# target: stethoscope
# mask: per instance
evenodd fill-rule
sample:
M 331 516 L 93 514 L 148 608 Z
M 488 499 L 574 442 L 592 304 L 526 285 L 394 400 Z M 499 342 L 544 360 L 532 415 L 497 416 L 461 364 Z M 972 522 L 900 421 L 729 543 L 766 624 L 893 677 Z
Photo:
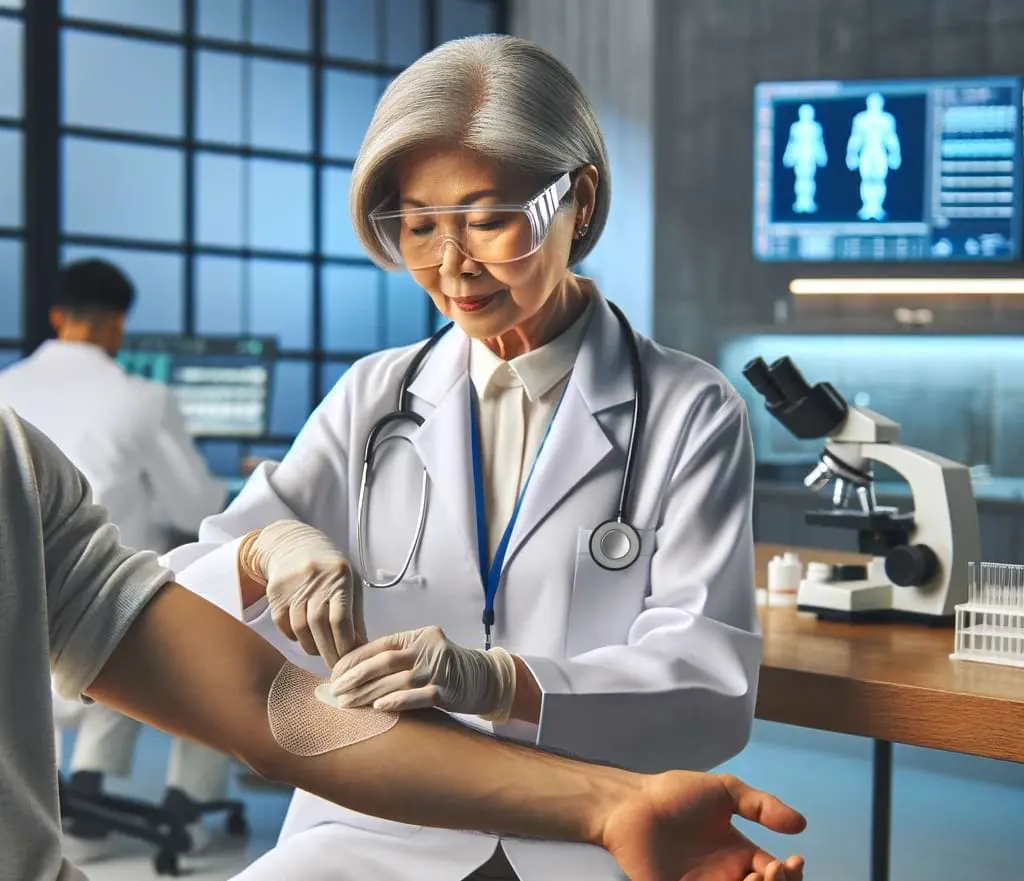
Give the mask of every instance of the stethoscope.
M 427 356 L 454 325 L 450 323 L 431 336 L 416 353 L 403 375 L 398 394 L 398 409 L 384 416 L 373 425 L 366 440 L 359 491 L 356 526 L 359 561 L 364 583 L 369 587 L 383 589 L 396 586 L 404 579 L 420 546 L 425 526 L 429 478 L 424 465 L 422 477 L 419 509 L 414 537 L 399 572 L 387 580 L 375 580 L 367 563 L 366 532 L 365 527 L 369 498 L 369 480 L 375 457 L 385 442 L 393 440 L 411 441 L 409 436 L 401 434 L 382 435 L 389 427 L 405 422 L 419 428 L 425 419 L 412 409 L 409 389 Z M 590 537 L 589 550 L 593 561 L 603 569 L 614 571 L 626 569 L 639 557 L 641 546 L 640 534 L 627 518 L 635 469 L 635 454 L 639 445 L 645 390 L 639 347 L 627 318 L 615 304 L 608 302 L 609 306 L 619 323 L 629 351 L 634 396 L 630 431 L 616 512 L 613 518 L 603 522 L 594 529 Z M 494 591 L 488 590 L 484 621 L 488 634 L 493 620 L 493 598 L 501 567 L 494 578 Z M 477 485 L 477 503 L 480 508 L 480 476 L 475 474 Z M 511 521 L 502 545 L 506 545 L 512 526 Z M 477 443 L 474 430 L 474 454 Z

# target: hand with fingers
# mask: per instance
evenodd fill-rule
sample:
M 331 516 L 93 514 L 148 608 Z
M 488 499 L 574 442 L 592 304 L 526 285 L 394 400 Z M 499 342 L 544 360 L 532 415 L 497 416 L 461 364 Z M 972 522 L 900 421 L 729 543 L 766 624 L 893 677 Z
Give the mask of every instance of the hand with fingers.
M 469 649 L 452 642 L 439 627 L 431 626 L 412 631 L 401 632 L 375 640 L 345 655 L 335 667 L 330 682 L 318 688 L 318 697 L 324 702 L 339 707 L 350 708 L 371 706 L 378 710 L 399 711 L 435 707 L 452 712 L 479 715 L 490 721 L 507 722 L 515 696 L 516 684 L 515 661 L 505 649 Z
M 329 667 L 333 667 L 349 651 L 367 641 L 362 617 L 361 586 L 357 584 L 347 560 L 324 533 L 299 521 L 281 520 L 246 535 L 239 548 L 238 559 L 240 573 L 250 580 L 263 585 L 274 623 L 288 638 L 299 643 L 308 654 L 321 656 Z
M 731 822 L 736 815 L 777 832 L 796 835 L 807 826 L 804 817 L 772 795 L 755 789 L 732 776 L 676 771 L 646 777 L 636 795 L 616 807 L 605 820 L 600 842 L 615 858 L 632 881 L 802 881 L 804 860 L 796 855 L 780 861 L 750 841 Z

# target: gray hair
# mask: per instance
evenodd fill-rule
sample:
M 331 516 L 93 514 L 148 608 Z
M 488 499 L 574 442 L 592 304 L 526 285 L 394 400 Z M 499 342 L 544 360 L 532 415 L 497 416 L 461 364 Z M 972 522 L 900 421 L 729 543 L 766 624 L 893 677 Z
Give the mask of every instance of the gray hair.
M 379 101 L 353 169 L 350 197 L 350 210 L 354 229 L 373 261 L 384 268 L 393 268 L 369 221 L 369 213 L 392 195 L 394 165 L 401 155 L 424 144 L 449 143 L 478 152 L 505 167 L 552 179 L 590 163 L 596 167 L 599 175 L 594 213 L 585 236 L 573 241 L 569 264 L 580 262 L 596 245 L 607 220 L 611 191 L 610 169 L 605 144 L 593 107 L 573 74 L 555 57 L 531 41 L 504 35 L 483 35 L 448 41 L 421 57 L 391 83 Z

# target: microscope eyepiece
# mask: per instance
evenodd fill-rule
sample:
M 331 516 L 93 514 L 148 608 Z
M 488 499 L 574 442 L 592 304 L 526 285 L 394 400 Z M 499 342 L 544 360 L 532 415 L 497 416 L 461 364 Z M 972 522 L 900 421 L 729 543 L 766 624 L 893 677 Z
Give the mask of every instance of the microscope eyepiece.
M 769 368 L 763 357 L 758 356 L 748 362 L 743 369 L 743 374 L 758 393 L 762 395 L 770 406 L 785 404 L 787 399 L 771 375 Z
M 841 395 L 828 383 L 820 382 L 811 387 L 789 356 L 783 356 L 768 366 L 762 357 L 758 356 L 749 361 L 743 369 L 744 376 L 765 400 L 767 410 L 798 439 L 809 439 L 827 436 L 845 420 L 848 412 L 848 405 Z
M 804 400 L 811 391 L 811 387 L 805 379 L 789 356 L 783 356 L 772 363 L 769 369 L 771 378 L 790 404 L 795 404 Z

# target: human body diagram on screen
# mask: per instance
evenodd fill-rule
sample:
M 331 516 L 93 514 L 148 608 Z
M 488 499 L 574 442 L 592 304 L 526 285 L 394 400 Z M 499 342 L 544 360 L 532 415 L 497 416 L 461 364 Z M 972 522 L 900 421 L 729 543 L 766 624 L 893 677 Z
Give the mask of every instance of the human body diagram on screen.
M 902 160 L 895 116 L 884 109 L 885 101 L 880 93 L 871 93 L 865 100 L 866 108 L 853 116 L 846 147 L 846 166 L 860 177 L 860 206 L 856 214 L 863 221 L 884 221 L 888 215 L 884 207 L 887 192 L 887 179 L 889 172 L 900 168 Z M 804 103 L 798 109 L 798 118 L 790 127 L 782 162 L 785 167 L 794 170 L 794 200 L 792 208 L 794 213 L 808 215 L 818 212 L 816 177 L 818 170 L 827 167 L 828 157 L 822 124 L 816 118 L 814 106 Z
M 785 166 L 794 170 L 794 197 L 793 212 L 798 213 L 814 213 L 818 210 L 815 198 L 816 187 L 815 178 L 818 169 L 826 166 L 828 160 L 821 123 L 816 121 L 813 106 L 804 103 L 798 110 L 798 120 L 791 125 L 787 144 L 782 161 Z
M 896 121 L 892 114 L 884 110 L 884 97 L 878 93 L 871 93 L 866 100 L 866 108 L 854 117 L 847 146 L 846 163 L 850 171 L 858 171 L 861 179 L 860 194 L 862 204 L 858 212 L 858 217 L 863 220 L 884 220 L 887 215 L 883 207 L 887 189 L 886 181 L 889 170 L 899 169 L 901 162 L 900 144 L 896 129 Z

